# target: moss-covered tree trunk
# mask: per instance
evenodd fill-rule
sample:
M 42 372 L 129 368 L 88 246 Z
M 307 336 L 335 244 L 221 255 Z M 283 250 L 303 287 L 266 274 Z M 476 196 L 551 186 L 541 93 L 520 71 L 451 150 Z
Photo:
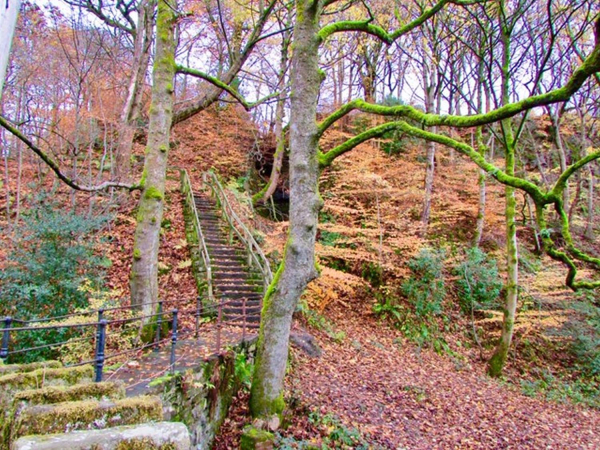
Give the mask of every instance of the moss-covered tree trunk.
M 158 255 L 161 224 L 163 213 L 166 172 L 173 104 L 173 82 L 175 73 L 174 54 L 175 48 L 174 33 L 176 0 L 158 0 L 156 49 L 153 74 L 152 99 L 150 110 L 150 119 L 144 169 L 141 182 L 143 187 L 138 207 L 132 268 L 130 278 L 131 298 L 132 304 L 142 305 L 143 312 L 148 315 L 152 310 L 152 305 L 158 299 Z
M 291 123 L 290 130 L 290 228 L 283 261 L 264 300 L 258 344 L 255 371 L 252 385 L 250 405 L 254 417 L 268 417 L 282 412 L 284 406 L 283 397 L 283 383 L 288 356 L 289 335 L 293 314 L 300 296 L 309 282 L 317 276 L 314 252 L 318 214 L 322 204 L 318 191 L 319 166 L 317 159 L 317 140 L 316 107 L 321 78 L 318 63 L 318 25 L 322 2 L 310 0 L 296 0 L 297 13 L 294 34 L 294 49 L 292 61 Z
M 501 335 L 494 353 L 489 362 L 489 374 L 495 377 L 500 376 L 507 358 L 513 335 L 518 297 L 518 254 L 515 217 L 516 213 L 515 187 L 505 185 L 506 208 L 505 212 L 506 232 L 507 274 L 506 294 L 502 330 Z M 506 17 L 505 4 L 501 1 L 502 33 L 503 56 L 502 75 L 502 99 L 504 104 L 510 103 L 509 95 L 510 77 L 510 66 L 511 56 L 510 47 L 511 31 L 505 21 Z M 515 148 L 516 144 L 511 119 L 506 119 L 501 122 L 505 148 L 505 173 L 513 178 L 515 172 Z

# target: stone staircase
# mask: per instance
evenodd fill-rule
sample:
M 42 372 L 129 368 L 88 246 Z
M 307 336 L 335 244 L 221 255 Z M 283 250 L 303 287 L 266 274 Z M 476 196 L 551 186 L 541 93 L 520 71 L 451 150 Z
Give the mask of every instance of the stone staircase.
M 215 200 L 201 192 L 194 192 L 194 199 L 202 232 L 211 261 L 212 274 L 216 297 L 222 302 L 227 303 L 223 307 L 224 320 L 234 324 L 243 322 L 244 304 L 245 300 L 245 312 L 248 316 L 246 322 L 248 328 L 259 328 L 263 283 L 260 273 L 250 268 L 244 257 L 245 250 L 240 244 L 229 242 L 229 234 L 224 223 L 219 214 L 219 210 Z
M 90 364 L 77 367 L 63 367 L 55 361 L 20 365 L 0 365 L 0 450 L 63 450 L 161 449 L 186 450 L 191 449 L 190 436 L 186 426 L 180 423 L 164 421 L 162 400 L 156 396 L 125 397 L 125 390 L 121 384 L 109 382 L 93 383 L 94 369 Z

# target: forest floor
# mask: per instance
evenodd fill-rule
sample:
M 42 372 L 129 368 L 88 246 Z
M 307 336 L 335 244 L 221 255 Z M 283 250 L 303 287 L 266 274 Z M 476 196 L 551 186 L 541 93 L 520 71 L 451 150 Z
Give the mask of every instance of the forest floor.
M 299 448 L 331 442 L 333 435 L 350 443 L 333 448 L 571 448 L 600 449 L 600 410 L 524 395 L 519 384 L 542 366 L 555 374 L 568 360 L 559 347 L 524 358 L 536 342 L 549 343 L 548 333 L 577 318 L 577 313 L 564 306 L 574 295 L 561 287 L 565 269 L 544 259 L 532 273 L 522 274 L 525 302 L 504 381 L 489 379 L 477 346 L 467 344 L 469 322 L 451 307 L 447 315 L 455 327 L 446 337 L 453 353 L 441 355 L 409 342 L 400 331 L 373 315 L 374 299 L 368 295 L 361 272 L 370 264 L 382 267 L 384 282 L 396 286 L 408 273 L 406 262 L 425 245 L 445 246 L 451 253 L 470 240 L 477 211 L 477 169 L 470 163 L 440 151 L 428 239 L 421 238 L 418 220 L 424 171 L 417 147 L 391 157 L 374 147 L 364 145 L 334 164 L 321 178 L 321 190 L 325 203 L 319 228 L 317 251 L 323 271 L 321 278 L 311 284 L 302 302 L 315 314 L 308 316 L 300 314 L 294 326 L 307 328 L 314 335 L 323 352 L 319 358 L 311 358 L 293 347 L 286 394 L 291 413 L 279 439 L 281 448 Z M 199 182 L 199 173 L 212 167 L 224 177 L 240 181 L 249 166 L 245 155 L 254 140 L 243 115 L 229 114 L 219 122 L 211 110 L 175 128 L 172 165 L 189 169 L 193 181 Z M 185 237 L 177 171 L 169 174 L 160 256 L 160 298 L 184 308 L 193 306 L 196 294 Z M 108 286 L 116 297 L 126 298 L 135 224 L 135 196 L 121 205 L 107 234 L 111 240 L 101 249 L 113 262 L 108 271 Z M 502 264 L 502 187 L 490 182 L 483 247 Z M 247 392 L 238 397 L 217 441 L 216 449 L 238 449 L 240 431 L 250 420 L 247 408 Z M 265 252 L 279 256 L 286 236 L 287 222 L 274 224 L 254 217 L 254 224 L 265 236 Z M 500 322 L 496 315 L 480 325 L 489 340 L 498 334 Z M 518 232 L 525 247 L 531 248 L 531 229 L 521 225 Z M 326 136 L 324 147 L 333 146 L 344 134 Z M 448 303 L 455 302 L 455 293 L 450 292 Z M 193 324 L 184 322 L 183 327 L 189 330 Z

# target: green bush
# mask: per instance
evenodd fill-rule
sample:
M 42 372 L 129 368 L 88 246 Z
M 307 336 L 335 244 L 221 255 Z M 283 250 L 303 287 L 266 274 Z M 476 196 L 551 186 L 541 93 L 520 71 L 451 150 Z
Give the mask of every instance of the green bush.
M 456 284 L 458 289 L 459 301 L 462 311 L 467 314 L 472 312 L 473 310 L 482 309 L 498 306 L 497 300 L 503 285 L 502 281 L 499 275 L 496 261 L 490 258 L 479 248 L 474 247 L 466 250 L 465 259 L 454 270 L 454 274 L 458 277 Z
M 423 319 L 435 315 L 440 314 L 442 310 L 442 303 L 446 293 L 443 269 L 444 260 L 446 255 L 444 250 L 436 250 L 428 248 L 424 248 L 420 252 L 418 256 L 410 260 L 408 264 L 411 274 L 410 278 L 402 284 L 402 292 L 407 298 L 409 302 L 413 307 L 416 316 Z
M 108 260 L 94 254 L 93 240 L 88 237 L 98 230 L 106 220 L 105 218 L 88 218 L 52 207 L 42 201 L 39 206 L 25 213 L 23 219 L 22 235 L 8 256 L 6 267 L 0 274 L 0 315 L 9 316 L 29 320 L 37 318 L 63 315 L 88 306 L 88 292 L 80 286 L 92 284 L 96 290 L 102 285 L 102 268 L 107 265 Z M 26 348 L 70 339 L 76 331 L 72 330 L 58 329 L 58 330 L 15 333 L 10 336 L 16 348 Z M 48 349 L 40 352 L 28 352 L 23 358 L 31 360 L 52 356 Z
M 581 323 L 573 323 L 571 326 L 571 333 L 574 338 L 572 348 L 573 352 L 577 358 L 577 364 L 579 369 L 584 375 L 592 377 L 600 377 L 600 309 L 592 303 L 584 300 L 583 302 L 577 305 L 577 309 L 584 315 L 585 320 Z

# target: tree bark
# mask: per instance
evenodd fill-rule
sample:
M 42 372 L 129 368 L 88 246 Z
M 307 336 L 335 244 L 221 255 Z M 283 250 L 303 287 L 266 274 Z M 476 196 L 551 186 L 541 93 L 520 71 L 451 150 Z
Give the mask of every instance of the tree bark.
M 21 0 L 11 0 L 9 3 L 8 1 L 0 3 L 0 101 L 2 98 L 2 92 L 7 69 L 8 67 L 10 50 L 20 7 Z
M 318 192 L 319 167 L 317 157 L 317 141 L 316 108 L 321 78 L 318 63 L 319 40 L 317 34 L 321 7 L 321 1 L 297 0 L 297 12 L 294 33 L 294 51 L 292 59 L 292 77 L 290 147 L 290 227 L 284 258 L 270 287 L 265 296 L 258 342 L 255 370 L 251 391 L 250 408 L 254 417 L 268 417 L 282 412 L 284 407 L 283 394 L 283 381 L 287 364 L 289 338 L 292 316 L 300 296 L 309 282 L 317 276 L 314 251 L 318 214 L 323 204 Z
M 142 305 L 143 314 L 149 314 L 158 297 L 158 254 L 161 224 L 163 213 L 166 171 L 173 106 L 173 86 L 175 71 L 174 54 L 175 50 L 174 35 L 176 0 L 159 0 L 158 5 L 156 50 L 153 74 L 152 99 L 144 170 L 141 182 L 143 186 L 138 208 L 132 268 L 130 277 L 131 301 L 133 305 Z
M 488 372 L 491 376 L 496 377 L 500 376 L 504 367 L 513 336 L 518 297 L 518 253 L 515 218 L 516 214 L 516 208 L 515 187 L 505 185 L 506 208 L 505 212 L 506 232 L 507 274 L 506 295 L 501 336 L 494 353 L 489 362 Z M 509 104 L 510 66 L 511 56 L 510 45 L 511 33 L 505 21 L 501 21 L 503 54 L 502 75 L 502 100 L 504 104 Z M 501 122 L 505 143 L 505 171 L 508 176 L 515 176 L 515 148 L 516 144 L 512 126 L 512 119 L 506 119 Z M 506 19 L 505 3 L 501 0 L 501 17 Z
M 140 115 L 142 91 L 150 56 L 150 49 L 152 40 L 153 14 L 156 4 L 156 0 L 143 0 L 138 9 L 138 19 L 134 44 L 134 50 L 132 66 L 126 100 L 120 115 L 120 130 L 117 144 L 115 178 L 122 181 L 130 181 L 132 175 L 131 170 L 132 166 L 131 162 L 133 143 L 136 128 L 135 124 Z

